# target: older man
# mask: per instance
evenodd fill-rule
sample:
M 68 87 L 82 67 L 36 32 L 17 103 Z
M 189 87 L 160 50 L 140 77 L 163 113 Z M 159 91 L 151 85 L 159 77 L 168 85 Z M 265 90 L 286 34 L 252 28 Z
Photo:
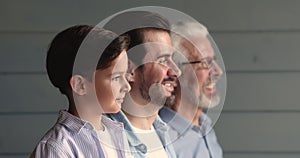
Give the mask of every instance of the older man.
M 180 88 L 177 87 L 175 101 L 174 98 L 170 98 L 165 107 L 161 109 L 159 114 L 164 121 L 171 127 L 170 135 L 176 152 L 177 157 L 197 157 L 218 158 L 222 157 L 222 150 L 218 142 L 214 131 L 211 126 L 211 122 L 207 115 L 202 112 L 203 108 L 209 108 L 218 105 L 220 98 L 216 89 L 216 85 L 223 72 L 219 65 L 215 62 L 215 52 L 208 38 L 208 31 L 204 26 L 198 23 L 188 22 L 184 23 L 180 23 L 174 27 L 173 31 L 176 32 L 173 37 L 173 44 L 186 60 L 185 62 L 182 58 L 177 59 L 179 67 L 182 71 L 181 77 L 179 78 Z

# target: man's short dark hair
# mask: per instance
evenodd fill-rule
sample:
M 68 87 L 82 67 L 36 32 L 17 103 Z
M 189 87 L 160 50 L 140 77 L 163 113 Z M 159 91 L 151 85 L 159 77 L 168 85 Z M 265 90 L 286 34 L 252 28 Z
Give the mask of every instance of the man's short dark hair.
M 85 75 L 92 75 L 86 72 L 90 71 L 94 71 L 97 69 L 104 69 L 110 66 L 112 61 L 120 55 L 123 50 L 127 50 L 129 43 L 129 37 L 125 36 L 118 36 L 114 33 L 110 31 L 103 29 L 87 25 L 77 25 L 66 29 L 56 35 L 52 41 L 47 52 L 46 65 L 47 72 L 50 80 L 54 86 L 58 88 L 64 95 L 71 91 L 71 88 L 69 82 L 73 74 L 74 63 L 76 59 L 77 53 L 86 37 L 89 36 L 89 40 L 85 42 L 86 45 L 98 48 L 98 44 L 110 42 L 108 46 L 104 49 L 103 53 L 101 52 L 100 45 L 96 52 L 99 58 L 98 63 L 95 64 L 95 67 L 90 67 L 89 62 L 90 55 L 87 48 L 87 52 L 83 52 L 83 55 L 88 56 L 83 59 L 85 64 L 81 64 L 79 69 L 78 74 L 82 75 L 87 78 L 92 78 L 92 76 L 84 76 Z
M 128 48 L 129 50 L 134 47 L 136 46 L 144 43 L 145 36 L 145 32 L 147 31 L 154 30 L 168 32 L 166 33 L 170 34 L 170 25 L 167 19 L 156 13 L 151 12 L 147 11 L 129 11 L 117 15 L 115 16 L 111 19 L 105 24 L 104 28 L 112 31 L 120 35 L 120 34 L 127 35 L 130 37 L 131 41 Z M 143 53 L 130 53 L 130 50 L 128 53 L 128 58 L 132 61 L 138 65 L 142 64 L 142 60 L 143 60 L 145 54 Z

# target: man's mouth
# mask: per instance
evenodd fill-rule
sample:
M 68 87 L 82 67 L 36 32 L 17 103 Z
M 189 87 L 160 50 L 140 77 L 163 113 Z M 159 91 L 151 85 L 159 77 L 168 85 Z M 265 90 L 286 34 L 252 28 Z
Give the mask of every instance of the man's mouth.
M 167 91 L 172 92 L 174 91 L 174 86 L 170 83 L 164 83 L 163 85 Z
M 164 81 L 166 82 L 162 82 L 163 87 L 166 92 L 168 93 L 167 96 L 171 96 L 172 94 L 172 93 L 177 85 L 174 81 Z
M 214 87 L 216 87 L 216 83 L 215 82 L 211 82 L 205 85 L 205 90 L 210 93 L 213 93 L 214 92 L 216 88 Z

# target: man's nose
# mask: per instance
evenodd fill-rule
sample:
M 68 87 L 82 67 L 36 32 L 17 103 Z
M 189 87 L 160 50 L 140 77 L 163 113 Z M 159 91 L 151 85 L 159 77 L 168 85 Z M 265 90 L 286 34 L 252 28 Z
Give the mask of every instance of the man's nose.
M 216 61 L 213 61 L 213 66 L 212 66 L 210 71 L 211 75 L 218 78 L 219 77 L 223 75 L 223 70 L 222 69 Z
M 170 74 L 168 75 L 175 76 L 179 77 L 182 73 L 180 69 L 178 67 L 174 62 L 173 60 L 171 61 L 170 61 L 168 65 L 170 69 L 169 69 L 168 73 Z

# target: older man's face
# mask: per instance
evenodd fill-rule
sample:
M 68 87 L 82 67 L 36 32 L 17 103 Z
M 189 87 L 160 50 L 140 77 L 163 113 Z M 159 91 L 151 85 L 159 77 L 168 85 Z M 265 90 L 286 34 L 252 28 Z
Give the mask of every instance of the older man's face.
M 208 38 L 200 36 L 198 36 L 190 39 L 193 43 L 185 40 L 182 41 L 182 46 L 186 49 L 187 59 L 192 67 L 195 74 L 197 78 L 198 84 L 198 90 L 200 97 L 200 102 L 199 106 L 207 108 L 215 106 L 219 104 L 220 98 L 216 89 L 216 85 L 219 79 L 223 72 L 219 65 L 215 62 L 215 53 Z M 188 75 L 192 75 L 187 71 L 183 71 L 183 76 Z M 184 65 L 183 68 L 184 70 Z

